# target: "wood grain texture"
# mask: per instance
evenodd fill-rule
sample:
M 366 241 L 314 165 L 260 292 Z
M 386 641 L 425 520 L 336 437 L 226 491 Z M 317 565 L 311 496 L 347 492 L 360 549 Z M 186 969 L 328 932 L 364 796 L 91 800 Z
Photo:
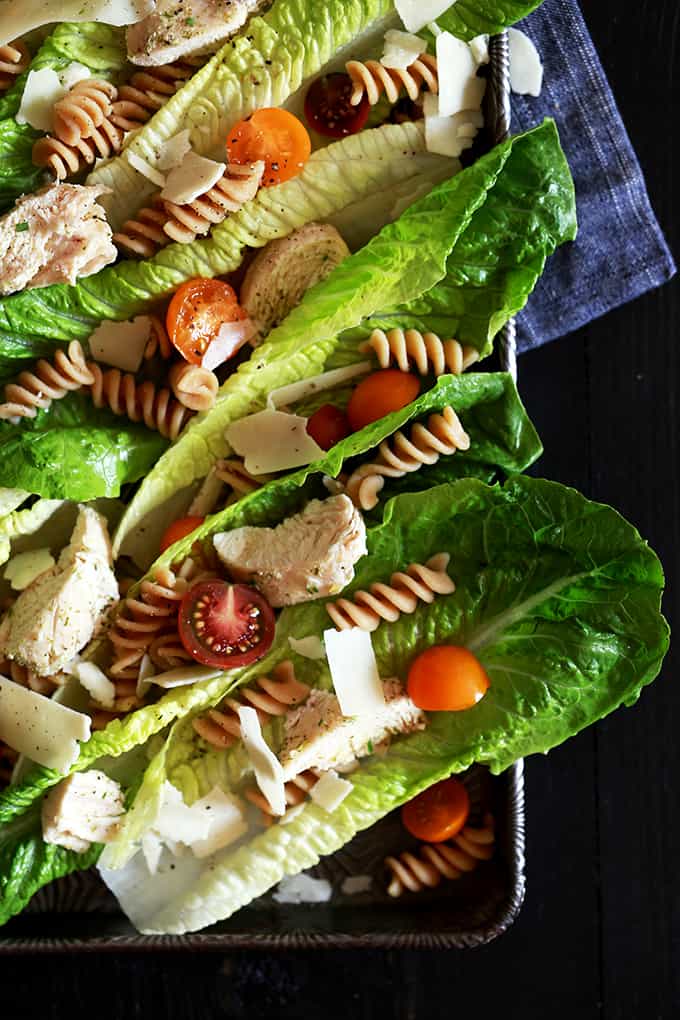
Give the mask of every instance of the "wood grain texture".
M 528 894 L 520 921 L 499 942 L 473 953 L 375 952 L 140 956 L 2 962 L 1 1014 L 10 1019 L 40 1015 L 46 1020 L 91 1015 L 95 1003 L 98 1018 L 275 1018 L 378 1020 L 447 1017 L 472 1005 L 481 1015 L 540 1020 L 674 1020 L 680 1012 L 680 900 L 678 782 L 680 775 L 680 703 L 673 687 L 680 663 L 672 651 L 660 681 L 645 692 L 634 711 L 622 711 L 544 759 L 527 762 L 528 832 Z M 670 589 L 665 608 L 671 622 L 677 621 L 675 594 L 680 578 L 680 477 L 678 396 L 680 287 L 675 282 L 577 333 L 520 359 L 521 390 L 547 447 L 538 473 L 578 487 L 591 496 L 613 504 L 636 523 L 663 558 Z M 675 190 L 678 171 L 674 118 L 678 99 L 677 61 L 680 16 L 675 0 L 629 6 L 617 0 L 589 0 L 584 10 L 647 175 L 652 200 L 676 253 L 680 253 L 680 234 L 675 218 Z

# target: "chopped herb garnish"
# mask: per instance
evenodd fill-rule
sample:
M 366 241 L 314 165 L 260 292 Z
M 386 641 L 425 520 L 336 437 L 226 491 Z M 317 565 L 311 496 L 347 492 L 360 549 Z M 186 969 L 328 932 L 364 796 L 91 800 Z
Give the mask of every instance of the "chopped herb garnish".
M 15 228 L 16 232 L 24 232 L 29 230 L 29 223 L 25 221 L 16 224 Z
M 187 17 L 185 20 L 185 24 L 189 26 L 194 26 L 195 24 L 195 18 L 191 17 Z
M 369 754 L 372 754 L 374 749 L 373 741 L 369 740 L 367 744 L 367 747 Z

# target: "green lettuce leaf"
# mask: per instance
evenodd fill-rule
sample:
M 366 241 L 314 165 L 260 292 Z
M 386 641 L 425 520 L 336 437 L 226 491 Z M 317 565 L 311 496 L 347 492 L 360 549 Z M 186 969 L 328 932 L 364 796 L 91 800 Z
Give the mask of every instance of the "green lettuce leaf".
M 360 251 L 344 261 L 325 281 L 309 291 L 300 304 L 246 363 L 221 388 L 216 406 L 207 416 L 197 417 L 144 481 L 123 520 L 114 542 L 117 551 L 148 514 L 157 510 L 180 489 L 207 475 L 214 461 L 229 454 L 223 431 L 230 423 L 261 408 L 270 389 L 361 358 L 356 345 L 366 334 L 365 319 L 380 321 L 383 310 L 398 309 L 427 295 L 451 271 L 451 286 L 461 285 L 466 297 L 452 300 L 481 349 L 487 350 L 492 328 L 497 330 L 528 292 L 521 293 L 521 285 L 533 287 L 538 267 L 552 248 L 575 235 L 573 187 L 553 122 L 546 122 L 541 127 L 507 142 L 450 181 L 420 199 Z M 507 221 L 514 225 L 500 228 L 506 269 L 483 271 L 475 289 L 476 260 L 483 251 L 483 265 L 488 265 L 496 230 Z M 453 269 L 459 243 L 465 270 Z M 516 228 L 514 266 L 508 240 Z M 494 203 L 495 191 L 502 181 L 504 200 Z M 480 324 L 479 307 L 486 305 L 486 321 Z M 555 204 L 560 213 L 539 212 Z M 485 216 L 486 203 L 494 201 L 490 216 Z M 530 229 L 529 239 L 519 232 L 523 226 Z M 525 174 L 535 168 L 526 186 Z M 524 213 L 514 212 L 518 202 Z
M 122 483 L 135 481 L 149 471 L 167 445 L 167 440 L 142 424 L 135 425 L 105 409 L 97 409 L 84 394 L 74 393 L 38 412 L 34 419 L 24 419 L 19 426 L 6 421 L 0 422 L 0 455 L 3 460 L 3 481 L 5 485 L 23 489 L 51 499 L 87 500 L 102 496 L 118 496 Z
M 519 21 L 541 5 L 542 0 L 457 0 L 446 12 L 437 19 L 437 25 L 468 41 L 480 34 L 495 34 Z
M 387 507 L 384 521 L 368 533 L 369 555 L 360 562 L 350 593 L 440 551 L 449 551 L 456 592 L 374 631 L 372 640 L 381 675 L 404 677 L 412 656 L 435 643 L 462 643 L 478 655 L 492 682 L 486 697 L 470 711 L 429 714 L 427 730 L 394 740 L 386 756 L 368 758 L 350 778 L 354 789 L 332 815 L 310 802 L 288 826 L 275 825 L 240 846 L 223 851 L 204 865 L 190 889 L 168 899 L 155 913 L 140 920 L 143 931 L 176 933 L 198 929 L 228 916 L 281 879 L 309 867 L 429 785 L 476 762 L 498 773 L 520 757 L 547 751 L 622 705 L 632 705 L 658 672 L 668 645 L 668 628 L 659 610 L 664 575 L 658 560 L 633 527 L 610 508 L 589 501 L 573 490 L 541 480 L 518 476 L 501 487 L 488 487 L 474 480 L 457 481 L 422 494 L 396 497 Z M 192 798 L 215 781 L 230 782 L 218 765 L 225 755 L 206 750 L 185 721 L 173 736 L 178 746 L 169 751 L 167 777 Z M 286 637 L 322 633 L 329 621 L 322 602 L 285 609 L 278 623 L 276 649 L 257 666 L 260 675 L 291 654 Z M 293 657 L 304 679 L 327 686 L 327 665 Z M 159 770 L 150 770 L 150 784 L 159 784 Z

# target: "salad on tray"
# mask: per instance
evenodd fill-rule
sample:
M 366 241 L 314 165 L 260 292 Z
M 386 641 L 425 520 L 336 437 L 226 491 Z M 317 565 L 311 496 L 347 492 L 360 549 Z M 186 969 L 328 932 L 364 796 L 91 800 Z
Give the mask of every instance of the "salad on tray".
M 485 866 L 495 852 L 494 818 L 459 779 L 474 764 L 499 773 L 526 754 L 546 752 L 621 705 L 631 705 L 659 671 L 669 638 L 659 607 L 664 578 L 657 556 L 617 512 L 561 485 L 525 474 L 543 450 L 510 374 L 483 366 L 501 329 L 524 307 L 551 253 L 577 235 L 574 185 L 552 121 L 492 146 L 488 131 L 489 39 L 539 6 L 536 0 L 229 0 L 62 0 L 57 25 L 45 0 L 18 4 L 0 3 L 0 669 L 0 923 L 19 913 L 46 882 L 94 866 L 140 932 L 179 933 L 206 928 L 267 892 L 320 895 L 318 880 L 300 875 L 393 811 L 401 810 L 405 849 L 385 859 L 387 895 L 412 895 Z M 513 30 L 511 80 L 524 93 L 538 93 L 543 69 L 529 38 Z

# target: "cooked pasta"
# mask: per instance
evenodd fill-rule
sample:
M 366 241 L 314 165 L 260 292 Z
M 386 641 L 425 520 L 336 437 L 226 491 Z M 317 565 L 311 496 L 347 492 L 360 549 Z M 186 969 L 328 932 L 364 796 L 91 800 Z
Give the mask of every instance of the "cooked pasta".
M 299 774 L 284 785 L 285 800 L 287 807 L 293 807 L 304 802 L 307 798 L 312 788 L 318 781 L 319 777 L 314 770 L 308 770 Z M 264 817 L 265 824 L 270 824 L 274 816 L 271 806 L 259 789 L 251 788 L 244 792 L 245 798 L 261 810 Z
M 371 106 L 375 105 L 384 93 L 389 103 L 396 103 L 403 88 L 412 102 L 417 99 L 422 89 L 426 88 L 432 93 L 438 93 L 438 75 L 436 57 L 424 53 L 405 69 L 387 68 L 378 61 L 370 60 L 365 62 L 349 61 L 346 65 L 346 70 L 352 81 L 354 87 L 350 100 L 351 105 L 358 105 L 365 94 Z
M 206 58 L 186 58 L 171 64 L 140 70 L 134 73 L 127 83 L 119 87 L 118 98 L 114 104 L 112 118 L 113 123 L 126 132 L 136 129 L 147 121 L 194 73 L 199 63 L 203 63 Z
M 153 205 L 142 210 L 135 219 L 128 220 L 112 238 L 118 247 L 132 254 L 148 257 L 170 241 L 181 243 L 190 243 L 198 236 L 206 235 L 211 227 L 223 221 L 229 213 L 235 212 L 257 195 L 265 164 L 261 160 L 251 166 L 228 164 L 222 177 L 213 187 L 190 203 L 179 205 L 157 197 Z
M 355 504 L 365 511 L 377 506 L 378 496 L 384 485 L 384 477 L 399 478 L 409 473 L 419 470 L 422 466 L 435 464 L 441 455 L 452 455 L 458 450 L 469 450 L 470 440 L 454 410 L 448 405 L 442 412 L 430 415 L 426 426 L 418 422 L 412 426 L 410 438 L 400 431 L 381 443 L 378 456 L 374 462 L 363 464 L 354 471 L 347 480 L 347 492 Z
M 133 375 L 114 368 L 104 371 L 95 361 L 87 363 L 94 377 L 90 390 L 94 405 L 98 408 L 106 406 L 117 415 L 124 415 L 134 422 L 143 421 L 148 428 L 159 431 L 162 435 L 172 440 L 176 439 L 188 419 L 192 416 L 192 412 L 173 398 L 169 390 L 165 388 L 158 388 L 155 383 L 148 381 L 138 383 Z
M 46 695 L 51 695 L 57 687 L 62 686 L 66 678 L 61 674 L 48 677 L 40 676 L 28 668 L 13 660 L 6 660 L 0 661 L 0 674 L 9 678 L 14 682 L 39 694 Z
M 454 880 L 475 869 L 480 862 L 491 859 L 494 852 L 494 823 L 491 814 L 486 814 L 481 828 L 467 826 L 449 842 L 421 845 L 418 853 L 404 852 L 397 857 L 387 856 L 385 864 L 391 876 L 387 891 L 390 896 L 398 898 L 404 891 L 418 892 L 425 888 L 433 888 L 439 885 L 443 879 Z
M 216 375 L 211 371 L 198 365 L 189 364 L 185 362 L 179 362 L 171 367 L 168 378 L 170 386 L 176 398 L 184 407 L 197 412 L 210 410 L 215 404 L 219 383 Z
M 76 83 L 63 98 L 55 103 L 53 114 L 53 135 L 68 145 L 74 146 L 81 140 L 93 135 L 112 114 L 112 102 L 117 96 L 117 90 L 115 86 L 104 80 L 88 78 Z
M 262 724 L 272 717 L 284 715 L 290 707 L 302 703 L 309 693 L 310 688 L 296 678 L 293 665 L 289 660 L 279 664 L 272 672 L 272 677 L 262 676 L 254 682 L 254 686 L 241 688 L 234 696 L 225 698 L 218 708 L 208 710 L 205 714 L 194 719 L 192 724 L 195 731 L 205 740 L 218 749 L 228 748 L 240 739 L 241 733 L 238 710 L 245 705 L 255 708 Z
M 326 609 L 337 629 L 342 630 L 356 627 L 372 632 L 384 621 L 393 623 L 403 614 L 412 614 L 420 601 L 430 605 L 438 595 L 452 594 L 455 590 L 455 584 L 446 572 L 450 556 L 446 553 L 437 553 L 424 564 L 411 564 L 405 572 L 397 572 L 392 575 L 389 585 L 379 582 L 372 584 L 369 591 L 361 590 L 354 593 L 351 598 L 341 598 L 326 605 Z
M 144 360 L 151 360 L 157 353 L 163 361 L 168 359 L 175 353 L 175 349 L 170 340 L 166 326 L 162 318 L 155 315 L 150 316 L 151 323 L 149 337 L 144 352 Z
M 254 476 L 246 469 L 243 461 L 236 458 L 218 460 L 213 469 L 215 476 L 230 487 L 239 496 L 248 494 L 261 487 L 271 476 L 266 475 Z
M 4 91 L 10 88 L 15 82 L 17 77 L 27 69 L 31 60 L 30 53 L 22 41 L 16 41 L 12 43 L 0 46 L 0 91 Z
M 67 393 L 92 384 L 95 377 L 87 363 L 79 341 L 72 341 L 66 351 L 58 350 L 55 355 L 53 363 L 41 358 L 32 371 L 26 370 L 21 373 L 16 382 L 8 383 L 5 388 L 5 402 L 0 405 L 0 419 L 11 420 L 25 417 L 34 418 L 39 410 L 49 407 L 52 401 L 63 398 Z
M 430 332 L 422 333 L 414 329 L 393 328 L 386 333 L 380 329 L 375 329 L 368 340 L 358 346 L 361 353 L 372 351 L 376 354 L 381 368 L 386 368 L 395 363 L 401 372 L 410 372 L 413 366 L 422 376 L 431 373 L 437 377 L 445 373 L 460 374 L 479 359 L 479 352 L 471 346 L 464 346 L 454 339 L 442 340 L 437 334 Z

